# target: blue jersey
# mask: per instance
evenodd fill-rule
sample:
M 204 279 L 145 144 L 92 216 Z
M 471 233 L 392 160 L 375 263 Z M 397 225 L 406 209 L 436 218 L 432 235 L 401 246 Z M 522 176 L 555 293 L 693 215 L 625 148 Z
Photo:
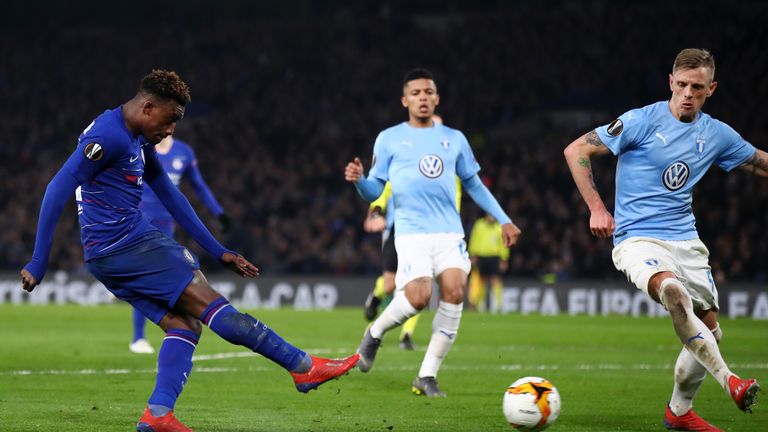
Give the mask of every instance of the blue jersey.
M 405 122 L 380 132 L 374 146 L 374 161 L 368 177 L 390 182 L 393 193 L 392 204 L 395 211 L 395 235 L 422 233 L 464 233 L 456 202 L 457 190 L 456 176 L 463 180 L 473 177 L 480 169 L 467 140 L 460 131 L 438 124 L 428 128 L 414 128 Z
M 692 207 L 692 193 L 694 185 L 700 180 L 712 164 L 716 163 L 720 168 L 729 171 L 750 159 L 757 150 L 729 126 L 700 112 L 695 121 L 690 123 L 679 121 L 671 112 L 667 101 L 661 101 L 641 108 L 628 111 L 612 122 L 595 130 L 602 141 L 613 154 L 617 155 L 615 221 L 614 244 L 631 237 L 648 237 L 664 240 L 688 240 L 698 238 Z
M 150 231 L 156 230 L 140 212 L 138 206 L 142 197 L 145 162 L 144 149 L 153 150 L 151 146 L 142 135 L 133 136 L 126 127 L 121 108 L 106 111 L 94 120 L 83 132 L 78 139 L 78 148 L 75 154 L 77 158 L 77 173 L 80 185 L 76 190 L 77 209 L 81 231 L 81 240 L 84 250 L 85 260 L 115 252 L 130 246 Z
M 164 154 L 157 153 L 157 157 L 172 183 L 178 187 L 183 178 L 188 179 L 197 195 L 208 209 L 216 216 L 222 215 L 223 210 L 204 181 L 198 167 L 197 159 L 193 149 L 183 141 L 174 138 L 168 153 Z M 150 220 L 158 220 L 173 221 L 172 217 L 152 189 L 145 184 L 142 198 L 139 207 Z
M 185 198 L 169 180 L 158 160 L 153 146 L 140 134 L 133 135 L 126 126 L 121 107 L 103 112 L 80 135 L 76 149 L 49 183 L 41 205 L 33 257 L 25 267 L 38 281 L 42 280 L 46 269 L 56 223 L 67 201 L 75 194 L 85 261 L 120 253 L 142 242 L 153 235 L 161 235 L 139 209 L 144 181 L 148 182 L 167 207 L 173 216 L 208 253 L 217 258 L 228 252 L 207 230 Z

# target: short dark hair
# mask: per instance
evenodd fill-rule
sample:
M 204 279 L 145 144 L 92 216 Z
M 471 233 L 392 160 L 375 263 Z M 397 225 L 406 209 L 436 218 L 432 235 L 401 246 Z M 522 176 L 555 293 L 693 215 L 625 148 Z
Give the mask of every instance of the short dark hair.
M 680 51 L 674 60 L 672 71 L 673 75 L 677 71 L 683 69 L 695 69 L 701 67 L 709 68 L 714 78 L 715 66 L 715 60 L 713 55 L 706 49 L 692 48 L 688 48 Z
M 155 96 L 169 100 L 173 100 L 183 107 L 191 101 L 191 97 L 189 87 L 180 77 L 176 72 L 164 70 L 156 69 L 143 78 L 140 85 L 140 91 L 148 93 Z
M 405 87 L 408 82 L 419 79 L 427 79 L 435 81 L 433 74 L 429 70 L 422 68 L 414 68 L 406 73 L 403 79 L 403 87 Z

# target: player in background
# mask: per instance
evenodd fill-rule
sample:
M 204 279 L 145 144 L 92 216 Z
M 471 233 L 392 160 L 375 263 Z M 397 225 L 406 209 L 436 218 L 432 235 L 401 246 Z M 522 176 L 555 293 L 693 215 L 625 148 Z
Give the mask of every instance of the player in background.
M 692 411 L 692 401 L 708 371 L 742 411 L 749 411 L 760 385 L 753 379 L 741 379 L 729 369 L 722 357 L 718 345 L 723 333 L 717 321 L 718 295 L 708 262 L 709 251 L 698 237 L 691 205 L 693 187 L 713 163 L 728 172 L 737 167 L 761 176 L 768 176 L 768 153 L 758 150 L 727 125 L 700 111 L 717 86 L 714 57 L 704 49 L 684 49 L 676 57 L 669 77 L 670 99 L 628 111 L 609 124 L 589 132 L 572 142 L 564 151 L 568 166 L 578 188 L 591 213 L 589 224 L 592 234 L 601 238 L 614 237 L 613 261 L 617 269 L 625 273 L 630 281 L 669 311 L 675 332 L 683 346 L 676 363 L 672 396 L 665 410 L 664 422 L 667 428 L 678 430 L 718 431 Z M 615 219 L 607 209 L 596 188 L 591 167 L 591 157 L 610 154 L 617 155 Z
M 178 188 L 183 179 L 187 179 L 198 197 L 220 222 L 223 235 L 228 232 L 230 225 L 230 219 L 216 199 L 200 173 L 196 156 L 194 150 L 185 142 L 168 135 L 155 146 L 157 157 L 173 184 Z M 172 238 L 174 237 L 175 223 L 171 215 L 151 188 L 144 184 L 142 199 L 138 207 L 161 232 Z M 132 308 L 133 337 L 129 347 L 131 352 L 142 354 L 149 354 L 154 353 L 154 349 L 145 337 L 145 317 L 138 309 Z
M 381 196 L 372 202 L 370 204 L 364 226 L 365 232 L 382 232 L 382 262 L 383 274 L 376 279 L 374 290 L 367 297 L 364 308 L 364 317 L 371 322 L 377 316 L 379 307 L 387 298 L 391 298 L 395 290 L 395 276 L 397 268 L 397 255 L 394 242 L 394 210 L 392 204 L 392 197 L 391 184 L 387 181 Z M 402 325 L 399 340 L 400 348 L 406 350 L 414 350 L 413 335 L 421 315 L 420 313 L 410 318 Z M 456 181 L 456 205 L 459 212 L 461 207 L 461 181 L 457 176 Z M 433 114 L 432 118 L 435 124 L 444 124 L 441 116 Z
M 468 249 L 473 269 L 470 274 L 468 299 L 471 308 L 482 312 L 486 312 L 487 295 L 486 286 L 490 284 L 492 295 L 490 308 L 492 313 L 499 313 L 501 307 L 503 287 L 502 274 L 507 270 L 507 261 L 509 257 L 509 248 L 503 245 L 502 226 L 491 214 L 485 214 L 484 216 L 476 220 L 471 230 Z
M 455 176 L 459 177 L 465 190 L 479 206 L 502 222 L 505 246 L 515 245 L 520 232 L 476 174 L 480 168 L 464 135 L 459 131 L 434 122 L 432 116 L 439 101 L 437 87 L 431 73 L 423 69 L 414 69 L 407 73 L 403 82 L 401 102 L 408 112 L 408 121 L 382 131 L 376 139 L 372 167 L 367 179 L 360 158 L 355 158 L 345 166 L 345 179 L 353 184 L 364 199 L 372 201 L 381 195 L 387 180 L 392 184 L 395 215 L 395 241 L 398 258 L 395 295 L 392 301 L 366 331 L 358 349 L 361 356 L 359 368 L 364 372 L 370 371 L 384 334 L 428 306 L 432 293 L 433 278 L 437 279 L 441 298 L 433 322 L 431 339 L 419 372 L 412 385 L 413 393 L 435 397 L 445 396 L 438 386 L 436 377 L 441 364 L 456 338 L 462 313 L 464 292 L 470 265 L 461 221 L 456 205 Z
M 85 260 L 91 273 L 117 297 L 130 303 L 163 329 L 166 334 L 159 351 L 156 384 L 145 411 L 136 426 L 137 432 L 184 432 L 191 431 L 174 417 L 173 409 L 192 368 L 192 357 L 202 330 L 201 322 L 230 343 L 241 345 L 274 361 L 290 373 L 298 391 L 305 392 L 345 373 L 355 365 L 359 358 L 357 354 L 342 360 L 321 359 L 310 355 L 289 344 L 262 322 L 237 310 L 222 296 L 210 287 L 194 255 L 153 226 L 138 208 L 144 182 L 150 186 L 173 217 L 205 251 L 218 259 L 227 268 L 244 277 L 254 278 L 260 271 L 245 258 L 223 247 L 202 223 L 186 199 L 170 180 L 158 160 L 154 145 L 173 133 L 177 122 L 183 117 L 185 105 L 191 100 L 188 87 L 174 71 L 154 70 L 142 79 L 138 93 L 128 102 L 97 117 L 80 135 L 76 149 L 49 183 L 42 201 L 33 257 L 21 271 L 23 289 L 31 292 L 44 277 L 55 228 L 64 206 L 74 193 L 76 197 Z

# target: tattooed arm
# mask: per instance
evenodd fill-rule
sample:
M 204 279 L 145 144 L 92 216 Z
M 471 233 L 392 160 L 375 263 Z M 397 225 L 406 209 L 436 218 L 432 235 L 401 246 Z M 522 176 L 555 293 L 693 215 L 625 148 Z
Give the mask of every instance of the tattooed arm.
M 750 159 L 738 167 L 741 169 L 764 177 L 768 177 L 768 154 L 764 151 L 758 149 L 751 159 Z
M 590 220 L 590 230 L 594 236 L 603 238 L 612 236 L 615 226 L 613 216 L 608 212 L 595 184 L 591 164 L 591 157 L 610 154 L 610 150 L 604 145 L 595 131 L 593 130 L 580 137 L 567 146 L 564 153 L 568 166 L 580 193 L 591 213 Z

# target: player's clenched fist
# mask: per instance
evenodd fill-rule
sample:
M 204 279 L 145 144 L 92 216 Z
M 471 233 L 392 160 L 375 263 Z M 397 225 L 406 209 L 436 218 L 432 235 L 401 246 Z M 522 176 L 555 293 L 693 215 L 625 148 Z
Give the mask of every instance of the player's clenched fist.
M 23 268 L 21 271 L 22 282 L 22 286 L 25 291 L 31 292 L 36 286 L 38 282 L 34 276 L 30 272 Z
M 362 163 L 358 157 L 355 157 L 354 160 L 348 163 L 345 168 L 345 180 L 349 182 L 357 182 L 362 178 L 364 169 Z

